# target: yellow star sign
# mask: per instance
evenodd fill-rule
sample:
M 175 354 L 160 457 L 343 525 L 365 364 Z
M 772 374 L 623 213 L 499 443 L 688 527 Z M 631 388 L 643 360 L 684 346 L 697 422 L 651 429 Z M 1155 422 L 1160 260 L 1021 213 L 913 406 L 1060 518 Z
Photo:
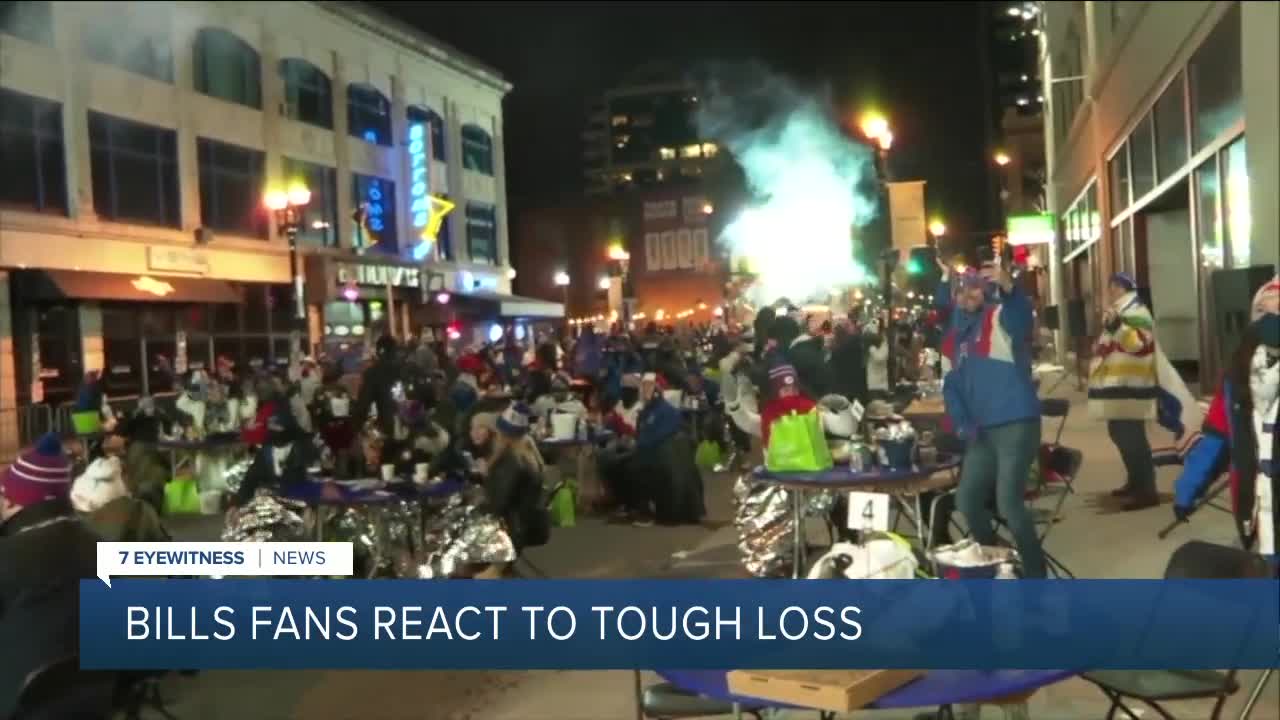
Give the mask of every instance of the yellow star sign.
M 457 205 L 453 202 L 437 196 L 429 196 L 430 206 L 430 216 L 421 236 L 423 241 L 430 243 L 435 241 L 444 219 Z

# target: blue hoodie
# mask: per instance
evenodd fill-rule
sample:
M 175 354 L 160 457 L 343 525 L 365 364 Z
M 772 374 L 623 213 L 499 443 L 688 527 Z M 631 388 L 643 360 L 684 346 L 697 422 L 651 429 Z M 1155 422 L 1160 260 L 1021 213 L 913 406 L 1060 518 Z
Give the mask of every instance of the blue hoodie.
M 942 343 L 944 381 L 943 392 L 947 412 L 953 431 L 965 438 L 972 438 L 979 429 L 1039 418 L 1040 404 L 1031 372 L 1033 312 L 1030 299 L 1016 283 L 1008 293 L 1000 291 L 976 312 L 966 312 L 951 303 L 950 282 L 942 282 L 938 288 L 934 304 L 951 309 L 950 322 Z

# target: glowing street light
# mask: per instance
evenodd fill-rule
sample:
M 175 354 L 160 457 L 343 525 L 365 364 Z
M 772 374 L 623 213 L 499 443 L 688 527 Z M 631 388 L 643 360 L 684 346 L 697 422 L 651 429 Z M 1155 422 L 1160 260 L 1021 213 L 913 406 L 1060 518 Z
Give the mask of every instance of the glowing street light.
M 570 285 L 570 277 L 568 273 L 564 271 L 557 271 L 553 278 L 554 285 L 558 287 L 566 287 Z
M 599 279 L 598 285 L 599 289 L 606 291 L 610 289 L 612 285 L 612 280 L 608 277 L 603 277 Z
M 935 219 L 929 224 L 928 228 L 929 232 L 933 237 L 938 238 L 944 236 L 947 229 L 945 223 L 939 219 Z
M 1011 158 L 1005 151 L 997 151 L 994 156 L 994 162 L 999 166 L 1004 167 L 1011 163 Z
M 888 151 L 891 147 L 894 137 L 891 131 L 886 130 L 876 138 L 879 148 L 883 151 Z
M 306 311 L 303 294 L 303 279 L 299 268 L 297 244 L 297 237 L 304 221 L 303 210 L 310 203 L 311 193 L 307 187 L 300 183 L 291 183 L 286 190 L 275 189 L 266 191 L 263 197 L 263 205 L 271 211 L 279 233 L 283 233 L 288 241 L 291 274 L 293 285 L 295 312 L 294 319 L 300 324 L 306 320 Z
M 709 202 L 703 204 L 701 209 L 702 213 L 706 215 L 710 215 L 714 213 L 714 206 Z
M 860 121 L 860 128 L 865 137 L 874 140 L 878 140 L 887 134 L 891 137 L 890 129 L 887 118 L 874 110 L 863 115 Z
M 629 253 L 625 250 L 621 244 L 613 243 L 607 248 L 607 256 L 610 260 L 617 261 L 626 261 L 630 259 Z

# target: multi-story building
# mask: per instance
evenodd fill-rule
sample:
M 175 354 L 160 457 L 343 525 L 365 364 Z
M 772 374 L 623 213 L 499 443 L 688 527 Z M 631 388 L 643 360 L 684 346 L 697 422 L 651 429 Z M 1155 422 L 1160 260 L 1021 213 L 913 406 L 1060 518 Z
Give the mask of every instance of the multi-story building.
M 175 3 L 21 2 L 0 4 L 0 350 L 0 452 L 17 444 L 19 407 L 24 431 L 48 424 L 26 407 L 66 401 L 86 370 L 102 370 L 112 396 L 162 393 L 173 388 L 174 369 L 206 367 L 223 355 L 252 367 L 281 362 L 304 336 L 312 349 L 343 347 L 382 328 L 400 332 L 474 313 L 503 313 L 510 282 L 501 102 L 511 87 L 497 73 L 417 31 L 353 3 Z M 311 190 L 298 240 L 306 279 L 306 325 L 294 310 L 288 244 L 263 206 L 264 190 L 300 183 Z M 422 247 L 428 195 L 446 197 L 456 205 L 431 245 Z M 352 244 L 371 246 L 357 256 Z
M 1133 274 L 1152 302 L 1158 339 L 1170 358 L 1207 383 L 1221 366 L 1232 328 L 1215 320 L 1210 293 L 1221 271 L 1275 264 L 1280 250 L 1280 198 L 1273 185 L 1280 172 L 1278 100 L 1280 4 L 1265 2 L 1043 2 L 1043 95 L 1048 99 L 1046 145 L 1049 168 L 1048 202 L 1061 224 L 1053 271 L 1062 275 L 1060 299 L 1081 301 L 1089 311 L 1093 333 L 1104 298 L 1103 287 L 1109 274 L 1120 269 Z
M 624 83 L 588 103 L 586 127 L 583 134 L 585 187 L 587 194 L 602 195 L 638 189 L 696 184 L 703 176 L 709 161 L 717 156 L 718 146 L 700 137 L 695 119 L 699 97 L 692 82 L 663 65 L 652 65 L 636 70 Z

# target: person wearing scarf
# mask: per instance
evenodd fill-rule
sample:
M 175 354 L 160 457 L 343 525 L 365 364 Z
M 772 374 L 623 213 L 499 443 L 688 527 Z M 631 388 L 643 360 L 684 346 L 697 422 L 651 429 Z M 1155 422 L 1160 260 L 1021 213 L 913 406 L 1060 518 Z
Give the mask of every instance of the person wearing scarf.
M 1124 273 L 1115 273 L 1108 284 L 1109 306 L 1103 316 L 1103 330 L 1094 346 L 1089 379 L 1088 404 L 1091 417 L 1106 421 L 1109 436 L 1119 452 L 1126 470 L 1126 484 L 1112 492 L 1113 496 L 1123 499 L 1122 509 L 1128 512 L 1158 505 L 1154 464 L 1145 426 L 1146 421 L 1156 418 L 1158 387 L 1156 344 L 1151 313 L 1138 297 L 1133 279 Z
M 984 546 L 998 543 L 988 504 L 994 494 L 998 511 L 1009 525 L 1023 564 L 1024 578 L 1045 578 L 1046 569 L 1035 523 L 1025 504 L 1025 490 L 1032 462 L 1037 458 L 1041 436 L 1040 405 L 1031 373 L 1031 338 L 1033 315 L 1031 300 L 1002 268 L 984 268 L 983 272 L 967 271 L 951 281 L 945 275 L 937 290 L 936 305 L 952 306 L 951 288 L 957 288 L 949 327 L 942 341 L 945 407 L 952 431 L 965 442 L 965 453 L 956 500 L 974 538 Z
M 1234 514 L 1243 545 L 1276 562 L 1280 546 L 1280 438 L 1275 429 L 1280 419 L 1280 274 L 1257 291 L 1251 311 L 1251 321 L 1205 417 L 1203 435 L 1186 456 L 1182 471 L 1175 484 L 1174 514 L 1178 520 L 1186 520 L 1195 507 L 1195 501 L 1219 474 L 1224 465 L 1229 465 Z

